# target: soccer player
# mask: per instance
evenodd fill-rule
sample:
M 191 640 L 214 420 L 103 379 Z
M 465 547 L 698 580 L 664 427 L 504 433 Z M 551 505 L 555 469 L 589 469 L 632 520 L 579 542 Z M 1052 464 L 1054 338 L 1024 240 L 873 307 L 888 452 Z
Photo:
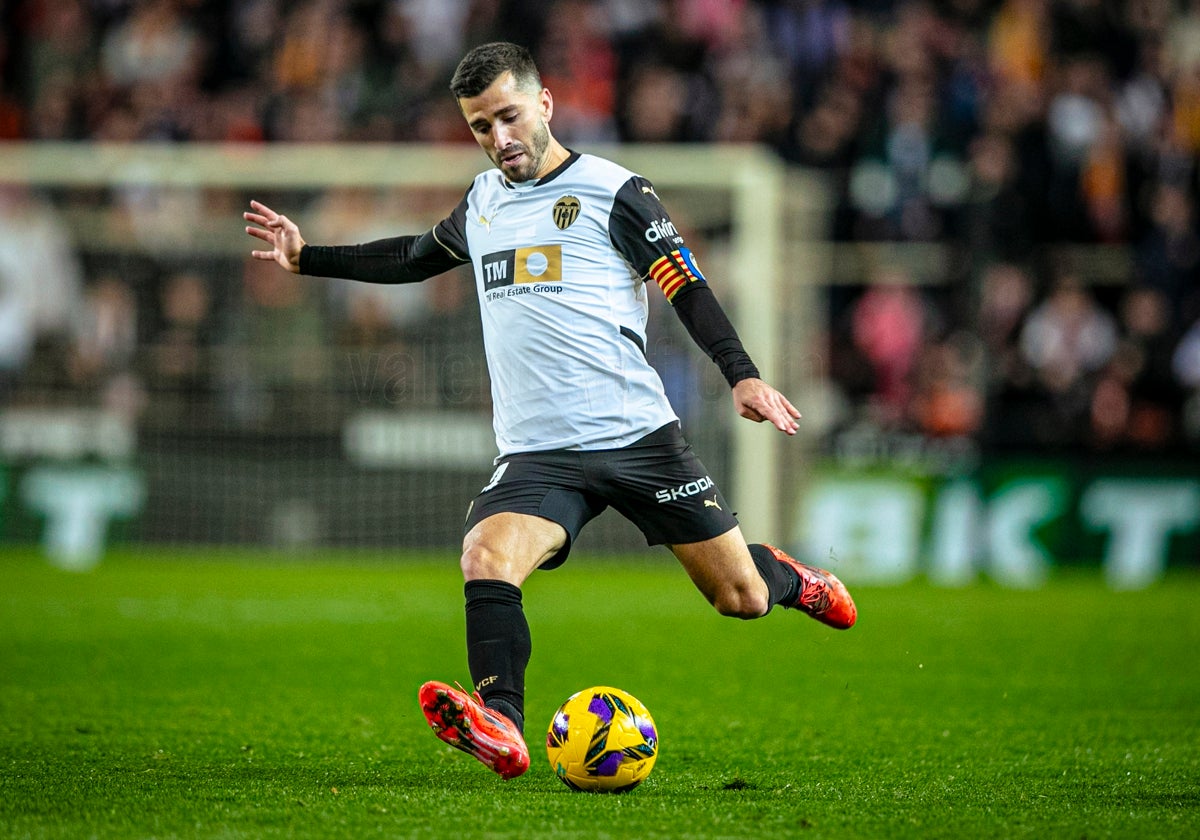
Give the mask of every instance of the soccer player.
M 699 590 L 721 614 L 746 619 L 762 617 L 775 605 L 797 609 L 834 628 L 850 628 L 857 610 L 843 583 L 827 571 L 809 566 L 766 544 L 747 544 L 725 498 L 685 439 L 658 376 L 645 357 L 648 285 L 664 294 L 696 343 L 716 362 L 729 384 L 739 416 L 795 434 L 800 413 L 780 392 L 763 381 L 650 182 L 608 160 L 564 148 L 549 131 L 554 102 L 526 48 L 508 43 L 489 43 L 471 50 L 458 65 L 450 86 L 474 137 L 496 167 L 478 175 L 456 208 L 428 232 L 349 246 L 308 246 L 293 221 L 252 200 L 246 231 L 271 246 L 251 253 L 295 273 L 387 284 L 417 282 L 466 263 L 473 265 L 492 392 L 498 456 L 495 471 L 469 506 L 460 564 L 465 581 L 467 659 L 475 694 L 441 682 L 428 682 L 418 691 L 420 706 L 438 737 L 477 758 L 505 779 L 525 772 L 530 758 L 523 738 L 525 671 L 532 649 L 520 588 L 532 571 L 562 565 L 583 526 L 610 505 L 636 524 L 651 545 L 667 544 Z

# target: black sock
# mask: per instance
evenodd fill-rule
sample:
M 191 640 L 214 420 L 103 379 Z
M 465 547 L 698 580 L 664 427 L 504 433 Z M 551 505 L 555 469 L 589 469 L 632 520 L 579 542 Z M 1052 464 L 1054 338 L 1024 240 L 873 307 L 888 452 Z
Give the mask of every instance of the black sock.
M 501 580 L 472 580 L 465 583 L 466 609 L 466 633 L 469 668 L 474 686 L 488 707 L 495 709 L 511 719 L 523 731 L 524 674 L 531 652 L 529 627 L 522 608 L 522 593 L 518 587 Z
M 781 604 L 788 606 L 794 605 L 799 593 L 799 576 L 791 567 L 779 561 L 764 544 L 749 544 L 749 549 L 759 574 L 767 585 L 770 606 Z

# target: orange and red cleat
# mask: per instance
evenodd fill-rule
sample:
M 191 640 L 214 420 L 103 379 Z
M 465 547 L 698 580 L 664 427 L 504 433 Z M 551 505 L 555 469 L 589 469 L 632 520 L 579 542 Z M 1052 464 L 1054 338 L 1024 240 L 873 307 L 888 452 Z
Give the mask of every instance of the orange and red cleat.
M 505 716 L 484 706 L 478 694 L 472 696 L 463 689 L 431 680 L 419 688 L 419 702 L 429 724 L 439 739 L 471 755 L 505 779 L 515 778 L 525 772 L 529 765 L 529 752 L 524 740 L 514 723 Z
M 794 569 L 800 577 L 799 595 L 795 603 L 786 606 L 803 611 L 813 618 L 836 629 L 847 629 L 854 625 L 857 617 L 857 608 L 847 589 L 836 576 L 825 570 L 799 562 L 781 550 L 766 544 L 776 559 Z

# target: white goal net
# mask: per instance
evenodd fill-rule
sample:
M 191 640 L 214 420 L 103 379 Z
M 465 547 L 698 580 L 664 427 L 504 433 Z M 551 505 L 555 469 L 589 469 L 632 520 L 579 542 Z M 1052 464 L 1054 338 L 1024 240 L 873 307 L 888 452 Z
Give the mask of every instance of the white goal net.
M 151 145 L 13 144 L 0 149 L 0 455 L 7 473 L 5 539 L 31 539 L 54 527 L 61 548 L 86 552 L 105 531 L 126 542 L 275 545 L 293 550 L 312 547 L 456 546 L 467 502 L 488 479 L 493 455 L 487 380 L 471 279 L 460 271 L 415 286 L 387 287 L 292 276 L 247 256 L 256 243 L 244 234 L 240 213 L 253 197 L 294 218 L 312 243 L 344 244 L 425 230 L 451 210 L 486 160 L 474 146 Z M 824 222 L 820 188 L 761 150 L 738 147 L 627 146 L 591 149 L 650 178 L 700 260 L 766 379 L 784 389 L 801 406 L 825 367 L 810 349 Z M 782 521 L 795 496 L 806 443 L 735 418 L 720 372 L 690 341 L 662 298 L 653 294 L 650 354 L 692 441 L 754 538 L 783 540 Z M 634 551 L 643 542 L 621 518 L 608 513 L 586 532 L 581 548 Z

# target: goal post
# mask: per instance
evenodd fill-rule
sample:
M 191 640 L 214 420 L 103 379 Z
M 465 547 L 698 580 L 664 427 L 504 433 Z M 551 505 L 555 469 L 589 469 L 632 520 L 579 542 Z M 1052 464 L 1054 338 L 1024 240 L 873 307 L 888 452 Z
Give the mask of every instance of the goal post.
M 702 263 L 765 379 L 781 388 L 804 412 L 803 398 L 817 372 L 813 365 L 788 362 L 789 348 L 809 347 L 815 314 L 816 260 L 824 236 L 822 194 L 817 182 L 790 169 L 768 150 L 750 146 L 611 145 L 578 147 L 618 162 L 652 181 L 675 219 L 724 241 L 712 246 L 713 260 L 698 246 Z M 463 194 L 474 176 L 491 164 L 472 144 L 330 144 L 255 144 L 251 145 L 16 143 L 0 145 L 0 184 L 21 185 L 59 195 L 69 191 L 164 190 L 236 192 L 240 196 L 253 196 L 255 191 L 311 193 L 340 188 L 404 191 L 436 189 Z M 710 423 L 722 429 L 730 471 L 722 480 L 748 537 L 785 542 L 790 535 L 785 524 L 797 481 L 790 469 L 804 465 L 812 440 L 803 432 L 794 440 L 762 425 L 734 419 L 728 396 L 710 388 Z M 227 218 L 210 212 L 195 219 L 195 238 L 207 248 L 230 256 L 247 253 L 252 247 L 236 214 Z M 103 223 L 74 231 L 82 239 L 111 236 Z M 325 241 L 321 229 L 304 228 L 313 241 Z M 103 216 L 106 209 L 95 207 L 81 218 Z M 154 248 L 143 241 L 128 247 Z M 706 460 L 718 454 L 701 449 Z

